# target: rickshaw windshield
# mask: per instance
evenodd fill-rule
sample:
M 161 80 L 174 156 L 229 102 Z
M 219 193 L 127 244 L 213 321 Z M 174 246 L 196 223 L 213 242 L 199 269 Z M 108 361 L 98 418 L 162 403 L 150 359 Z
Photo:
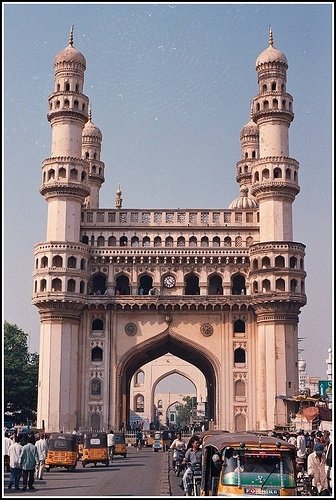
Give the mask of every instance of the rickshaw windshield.
M 75 451 L 76 447 L 76 441 L 72 439 L 50 439 L 49 442 L 48 446 L 50 450 L 61 451 Z
M 230 473 L 234 472 L 263 473 L 280 473 L 280 471 L 284 474 L 294 474 L 294 467 L 292 459 L 288 453 L 279 454 L 259 453 L 248 453 L 238 454 L 238 453 L 225 459 L 224 475 Z
M 122 435 L 115 435 L 115 443 L 117 444 L 121 444 L 125 443 L 125 437 Z

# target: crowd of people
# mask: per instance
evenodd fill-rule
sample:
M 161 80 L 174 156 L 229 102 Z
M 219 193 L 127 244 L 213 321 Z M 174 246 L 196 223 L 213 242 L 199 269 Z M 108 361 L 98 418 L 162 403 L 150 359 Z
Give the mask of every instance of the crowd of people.
M 4 463 L 6 472 L 10 472 L 10 476 L 8 486 L 9 490 L 13 488 L 18 491 L 36 490 L 34 484 L 36 480 L 42 480 L 43 476 L 44 468 L 48 450 L 48 446 L 45 434 L 41 433 L 39 436 L 35 436 L 33 432 L 23 433 L 15 433 L 11 435 L 5 431 L 4 444 Z M 22 476 L 22 488 L 20 488 L 20 482 Z

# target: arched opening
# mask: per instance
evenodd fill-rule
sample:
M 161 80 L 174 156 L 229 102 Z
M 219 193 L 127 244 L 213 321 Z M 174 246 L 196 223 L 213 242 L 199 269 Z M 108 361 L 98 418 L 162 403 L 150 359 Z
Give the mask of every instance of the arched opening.
M 237 295 L 246 294 L 245 278 L 242 274 L 236 274 L 231 277 L 231 294 L 233 295 Z
M 130 295 L 130 284 L 128 276 L 124 275 L 121 275 L 116 278 L 116 288 L 115 286 L 116 294 L 119 295 Z
M 245 323 L 244 321 L 239 319 L 234 322 L 234 333 L 244 333 L 245 331 Z
M 185 276 L 185 295 L 200 295 L 199 280 L 198 276 L 193 273 L 191 273 Z
M 236 365 L 245 364 L 246 362 L 246 354 L 245 350 L 241 348 L 238 348 L 234 350 L 234 364 Z
M 123 422 L 129 423 L 130 409 L 130 386 L 132 377 L 143 365 L 152 361 L 166 354 L 172 354 L 197 367 L 202 373 L 205 379 L 207 395 L 207 414 L 208 420 L 216 421 L 218 417 L 216 413 L 216 376 L 215 359 L 212 359 L 212 354 L 204 347 L 200 348 L 189 339 L 185 339 L 175 334 L 171 336 L 168 330 L 153 338 L 131 348 L 127 354 L 117 367 L 117 378 L 120 382 L 117 395 L 116 414 L 117 425 Z
M 140 277 L 139 283 L 139 287 L 138 291 L 139 295 L 148 295 L 150 290 L 153 288 L 153 278 L 150 276 L 148 275 L 144 275 Z
M 209 280 L 208 289 L 208 294 L 211 295 L 222 295 L 223 293 L 222 277 L 216 274 L 211 276 L 210 276 Z
M 92 330 L 93 332 L 102 331 L 104 330 L 104 324 L 102 320 L 100 319 L 96 319 L 92 321 Z
M 92 396 L 97 396 L 102 394 L 102 385 L 101 380 L 96 378 L 91 381 L 91 391 L 90 391 Z
M 101 274 L 98 274 L 92 277 L 92 288 L 93 294 L 98 295 L 102 295 L 105 293 L 106 289 L 106 276 L 105 276 Z
M 96 346 L 91 351 L 91 361 L 94 362 L 101 362 L 103 359 L 103 351 L 100 347 Z

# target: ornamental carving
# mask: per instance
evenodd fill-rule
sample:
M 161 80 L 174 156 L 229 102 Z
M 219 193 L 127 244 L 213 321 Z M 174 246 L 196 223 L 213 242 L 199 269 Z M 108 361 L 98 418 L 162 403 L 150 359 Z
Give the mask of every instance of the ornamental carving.
M 127 323 L 125 327 L 125 331 L 128 336 L 134 336 L 137 332 L 137 326 L 133 323 Z
M 204 336 L 208 337 L 212 335 L 214 331 L 212 325 L 209 324 L 209 323 L 205 323 L 201 325 L 201 332 Z

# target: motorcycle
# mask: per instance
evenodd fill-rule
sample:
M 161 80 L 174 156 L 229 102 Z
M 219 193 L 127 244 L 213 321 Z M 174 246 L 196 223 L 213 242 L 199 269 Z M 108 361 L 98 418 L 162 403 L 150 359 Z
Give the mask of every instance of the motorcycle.
M 189 492 L 188 490 L 189 495 L 194 496 L 200 496 L 200 491 L 202 474 L 201 465 L 200 463 L 198 463 L 191 465 L 189 463 L 189 466 L 192 471 L 191 480 L 189 484 Z
M 184 465 L 183 460 L 185 453 L 185 451 L 183 450 L 176 450 L 174 451 L 173 460 L 173 468 L 175 473 L 177 477 L 179 477 L 181 473 L 185 468 L 185 463 Z

